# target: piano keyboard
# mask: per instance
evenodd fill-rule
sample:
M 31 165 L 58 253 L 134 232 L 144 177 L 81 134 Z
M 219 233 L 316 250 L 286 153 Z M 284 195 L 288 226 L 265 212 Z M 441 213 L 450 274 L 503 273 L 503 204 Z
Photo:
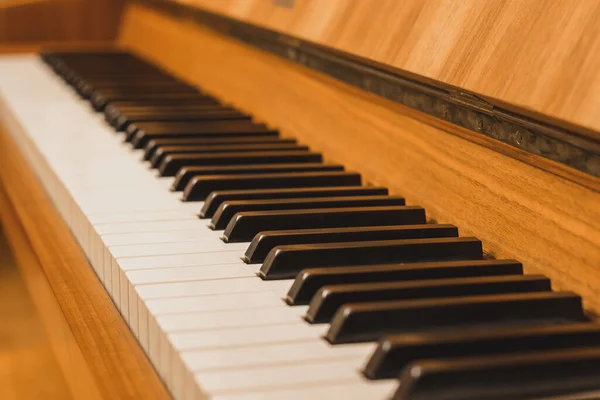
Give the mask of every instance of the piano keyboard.
M 254 121 L 252 117 L 126 53 L 65 53 L 1 58 L 0 65 L 0 94 L 10 115 L 5 115 L 6 124 L 24 133 L 15 137 L 115 304 L 175 399 L 253 400 L 258 399 L 440 399 L 599 398 L 600 383 L 600 325 L 586 318 L 578 294 L 553 291 L 546 276 L 525 274 L 519 261 L 485 258 L 478 238 L 460 237 L 456 226 L 427 223 L 424 208 L 406 205 L 402 197 L 389 194 L 386 188 L 365 186 L 359 173 L 323 161 L 323 156 L 292 138 L 281 138 L 278 131 Z

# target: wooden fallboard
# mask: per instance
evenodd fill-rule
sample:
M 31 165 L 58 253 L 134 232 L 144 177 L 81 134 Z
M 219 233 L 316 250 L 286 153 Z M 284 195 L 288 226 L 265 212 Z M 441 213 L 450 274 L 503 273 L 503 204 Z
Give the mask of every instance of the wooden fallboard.
M 511 147 L 484 137 L 474 138 L 465 130 L 365 92 L 326 76 L 239 42 L 205 27 L 138 5 L 127 8 L 121 28 L 120 44 L 184 79 L 280 130 L 282 134 L 295 137 L 318 151 L 322 151 L 329 160 L 347 165 L 348 169 L 359 171 L 369 183 L 388 186 L 393 194 L 403 195 L 413 204 L 419 204 L 427 209 L 429 218 L 458 225 L 462 236 L 473 235 L 482 239 L 486 253 L 499 258 L 515 258 L 523 262 L 528 273 L 544 273 L 553 280 L 555 289 L 573 290 L 583 295 L 587 309 L 600 313 L 600 192 L 557 175 L 561 166 L 535 155 L 520 153 Z
M 181 3 L 215 12 L 271 29 L 477 93 L 484 96 L 538 112 L 596 130 L 595 137 L 600 139 L 600 120 L 598 116 L 600 103 L 600 0 L 563 1 L 551 0 L 463 0 L 459 1 L 439 0 L 222 0 L 175 0 Z

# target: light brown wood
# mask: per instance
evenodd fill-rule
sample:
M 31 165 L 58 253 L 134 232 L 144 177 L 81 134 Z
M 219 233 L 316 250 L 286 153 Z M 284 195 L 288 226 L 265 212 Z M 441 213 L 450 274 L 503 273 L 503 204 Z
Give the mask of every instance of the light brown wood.
M 39 312 L 44 329 L 47 333 L 63 379 L 66 383 L 68 390 L 68 396 L 74 398 L 98 399 L 102 398 L 89 368 L 57 301 L 56 297 L 51 289 L 41 266 L 16 215 L 16 211 L 4 193 L 2 185 L 0 185 L 0 201 L 1 221 L 7 232 L 7 236 L 22 274 L 25 279 L 25 283 Z M 44 382 L 39 382 L 40 389 L 44 390 Z
M 2 206 L 10 205 L 11 214 L 2 212 L 3 221 L 8 215 L 15 215 L 22 227 L 35 258 L 25 258 L 21 263 L 31 266 L 37 258 L 42 272 L 26 272 L 24 277 L 31 278 L 32 292 L 41 296 L 36 302 L 41 306 L 40 313 L 47 315 L 52 321 L 44 321 L 46 329 L 52 333 L 63 372 L 80 372 L 70 387 L 73 392 L 81 395 L 76 398 L 133 399 L 166 399 L 170 398 L 151 365 L 105 291 L 67 227 L 50 201 L 32 170 L 9 134 L 0 129 L 0 183 L 4 190 Z M 64 322 L 55 322 L 59 314 L 63 314 Z M 24 257 L 28 254 L 17 251 L 17 257 Z M 10 132 L 17 136 L 23 132 Z
M 383 100 L 279 58 L 249 47 L 189 22 L 183 22 L 134 5 L 126 13 L 120 41 L 125 46 L 187 80 L 281 130 L 284 135 L 294 136 L 322 152 L 332 161 L 343 163 L 351 170 L 359 170 L 369 182 L 390 187 L 392 193 L 403 195 L 411 202 L 425 206 L 429 216 L 443 223 L 455 223 L 463 235 L 474 235 L 482 239 L 486 251 L 494 256 L 516 258 L 523 262 L 527 272 L 547 274 L 552 280 L 556 289 L 575 290 L 584 296 L 586 307 L 600 313 L 600 225 L 600 193 L 589 189 L 517 160 L 460 137 L 461 131 L 447 132 L 451 127 L 391 102 Z M 189 49 L 202 49 L 201 55 Z
M 0 226 L 0 322 L 0 391 L 0 398 L 7 400 L 61 399 L 68 400 L 73 398 L 55 356 L 51 342 L 46 334 L 38 313 L 9 248 L 5 234 L 4 229 L 10 231 L 12 240 L 14 236 L 14 230 L 8 226 L 12 215 L 6 215 L 4 226 Z M 0 206 L 0 210 L 3 214 L 8 212 Z M 0 187 L 0 205 L 2 202 L 2 192 Z
M 596 130 L 596 139 L 600 139 L 600 120 L 597 115 L 600 105 L 600 0 L 458 0 L 296 0 L 283 2 L 259 0 L 180 0 L 180 1 L 343 51 L 468 90 L 495 99 L 542 113 Z M 293 3 L 292 9 L 276 4 Z
M 33 42 L 50 41 L 58 42 L 65 41 L 99 41 L 114 40 L 116 35 L 121 11 L 125 0 L 104 0 L 100 1 L 88 0 L 21 0 L 19 1 L 0 2 L 0 44 L 15 43 L 25 44 Z

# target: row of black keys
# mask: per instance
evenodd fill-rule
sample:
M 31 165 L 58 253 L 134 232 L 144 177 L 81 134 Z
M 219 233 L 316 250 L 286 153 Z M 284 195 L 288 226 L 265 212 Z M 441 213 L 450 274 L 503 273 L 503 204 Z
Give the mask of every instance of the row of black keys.
M 426 224 L 424 209 L 406 206 L 402 197 L 388 196 L 386 188 L 361 186 L 361 175 L 345 171 L 342 166 L 322 163 L 322 156 L 290 139 L 280 139 L 277 131 L 253 122 L 251 117 L 227 106 L 126 53 L 73 55 L 45 55 L 45 60 L 105 117 L 136 148 L 145 148 L 145 159 L 164 176 L 175 176 L 173 190 L 183 191 L 185 200 L 206 200 L 199 216 L 211 219 L 211 228 L 223 231 L 226 242 L 251 241 L 244 257 L 247 263 L 263 263 L 259 275 L 264 279 L 296 278 L 285 300 L 291 305 L 309 304 L 306 320 L 311 323 L 331 323 L 326 339 L 333 344 L 379 340 L 379 346 L 365 367 L 365 375 L 372 379 L 400 377 L 402 383 L 395 398 L 523 398 L 600 389 L 600 325 L 589 322 L 583 312 L 580 298 L 572 293 L 552 292 L 549 279 L 538 275 L 523 275 L 521 263 L 511 260 L 484 260 L 480 241 L 473 238 L 459 238 L 455 226 Z

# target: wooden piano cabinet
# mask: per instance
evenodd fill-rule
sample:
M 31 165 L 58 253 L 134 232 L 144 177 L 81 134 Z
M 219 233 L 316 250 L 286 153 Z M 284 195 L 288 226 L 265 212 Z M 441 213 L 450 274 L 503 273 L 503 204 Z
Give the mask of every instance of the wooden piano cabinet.
M 37 177 L 7 130 L 0 125 L 0 217 L 12 250 L 40 315 L 62 373 L 73 398 L 80 399 L 166 399 L 170 397 L 139 345 L 107 294 L 71 233 L 46 194 Z
M 600 140 L 600 120 L 598 114 L 600 103 L 600 1 L 596 0 L 561 1 L 555 0 L 401 0 L 291 0 L 283 2 L 259 0 L 175 0 L 183 3 L 229 16 L 371 60 L 382 64 L 477 93 L 493 102 L 497 100 L 597 130 L 589 134 Z
M 475 235 L 483 241 L 486 252 L 491 256 L 513 258 L 522 261 L 527 272 L 545 274 L 553 280 L 556 289 L 574 290 L 582 295 L 588 310 L 600 314 L 600 179 L 590 176 L 454 126 L 370 94 L 227 37 L 187 20 L 176 18 L 133 4 L 126 9 L 119 39 L 120 44 L 188 81 L 200 85 L 209 92 L 281 130 L 282 134 L 296 137 L 336 162 L 362 173 L 369 183 L 390 187 L 393 194 L 404 195 L 412 204 L 419 204 L 428 210 L 430 218 L 442 223 L 455 223 L 463 235 Z M 566 179 L 554 173 L 565 168 L 572 179 Z

